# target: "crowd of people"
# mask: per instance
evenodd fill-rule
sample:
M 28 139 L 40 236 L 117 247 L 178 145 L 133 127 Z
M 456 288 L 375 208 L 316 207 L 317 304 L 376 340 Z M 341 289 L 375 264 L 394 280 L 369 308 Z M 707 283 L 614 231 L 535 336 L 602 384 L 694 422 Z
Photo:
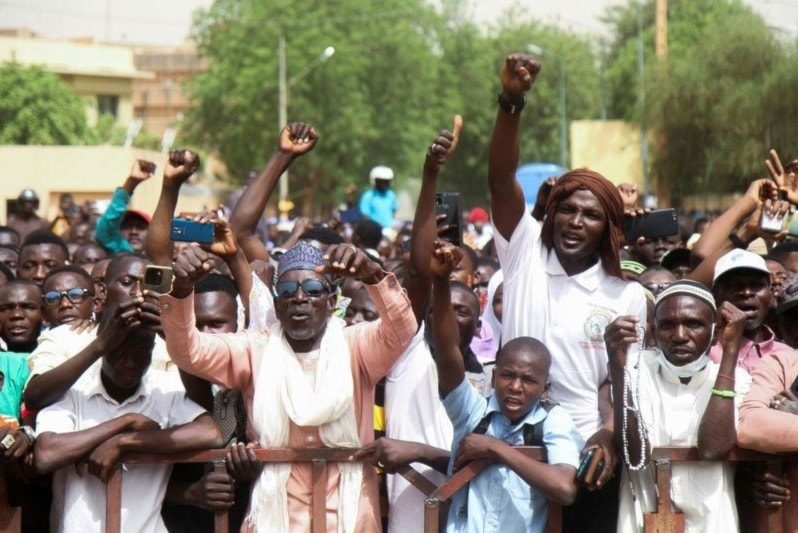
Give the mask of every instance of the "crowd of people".
M 64 194 L 55 221 L 39 217 L 36 192 L 24 189 L 0 234 L 0 460 L 10 504 L 21 508 L 23 531 L 103 532 L 106 518 L 105 483 L 122 467 L 121 522 L 123 531 L 212 531 L 214 510 L 228 510 L 231 529 L 254 532 L 310 531 L 313 488 L 312 463 L 260 463 L 255 448 L 351 448 L 351 460 L 330 463 L 326 472 L 325 528 L 329 532 L 424 531 L 424 495 L 395 472 L 409 464 L 437 486 L 473 460 L 490 465 L 453 496 L 442 528 L 450 532 L 544 532 L 550 500 L 563 506 L 564 532 L 642 532 L 647 514 L 658 510 L 652 448 L 666 446 L 697 447 L 701 461 L 673 464 L 670 499 L 691 532 L 747 531 L 759 509 L 783 507 L 785 531 L 798 531 L 798 506 L 790 498 L 798 483 L 797 462 L 734 464 L 727 457 L 736 446 L 773 454 L 798 450 L 798 357 L 798 241 L 762 221 L 788 217 L 798 203 L 798 162 L 784 167 L 773 150 L 766 165 L 769 178 L 754 180 L 741 198 L 721 214 L 681 216 L 676 234 L 627 240 L 622 230 L 624 217 L 646 217 L 634 185 L 615 185 L 592 169 L 575 169 L 544 183 L 531 210 L 516 179 L 522 111 L 541 67 L 532 57 L 510 54 L 501 71 L 496 122 L 488 145 L 490 210 L 476 206 L 463 215 L 463 240 L 453 243 L 436 210 L 439 174 L 455 152 L 463 122 L 460 116 L 429 145 L 413 222 L 397 221 L 392 169 L 381 165 L 371 170 L 372 188 L 329 220 L 265 223 L 262 215 L 282 173 L 321 142 L 313 126 L 294 122 L 281 130 L 275 150 L 262 172 L 252 175 L 227 212 L 175 213 L 181 187 L 201 165 L 189 149 L 170 152 L 156 209 L 150 214 L 128 208 L 137 185 L 155 176 L 155 164 L 137 159 L 103 213 L 93 214 Z M 125 464 L 127 452 L 171 454 L 226 447 L 226 473 L 202 464 Z M 175 216 L 214 230 L 205 243 L 173 241 L 170 226 Z M 545 461 L 528 458 L 517 446 L 545 447 Z M 159 292 L 150 272 L 173 280 Z

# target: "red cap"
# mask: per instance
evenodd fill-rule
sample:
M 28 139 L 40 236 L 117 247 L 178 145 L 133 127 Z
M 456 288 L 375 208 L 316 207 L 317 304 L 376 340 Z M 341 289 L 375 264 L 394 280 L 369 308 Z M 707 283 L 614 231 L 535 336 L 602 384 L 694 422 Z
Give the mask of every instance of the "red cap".
M 123 222 L 131 217 L 138 217 L 142 219 L 149 225 L 151 222 L 151 215 L 145 212 L 138 210 L 128 209 L 125 214 L 123 218 Z
M 481 207 L 474 207 L 469 214 L 469 221 L 473 223 L 489 223 L 489 216 L 486 210 Z

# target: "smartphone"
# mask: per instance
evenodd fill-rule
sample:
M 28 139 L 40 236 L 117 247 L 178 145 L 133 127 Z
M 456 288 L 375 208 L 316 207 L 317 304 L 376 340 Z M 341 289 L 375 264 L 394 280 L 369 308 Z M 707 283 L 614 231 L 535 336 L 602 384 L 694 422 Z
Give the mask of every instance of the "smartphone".
M 445 215 L 444 219 L 439 221 L 439 225 L 450 228 L 444 232 L 440 233 L 439 237 L 457 246 L 461 246 L 463 241 L 461 196 L 459 192 L 442 192 L 436 194 L 435 201 L 436 215 Z
M 587 473 L 589 467 L 593 459 L 598 448 L 592 448 L 584 453 L 576 473 L 576 479 L 579 483 L 583 482 Z
M 201 223 L 186 219 L 180 218 L 174 218 L 172 221 L 170 235 L 172 241 L 179 242 L 195 242 L 205 244 L 213 243 L 214 237 L 214 223 Z
M 763 210 L 760 221 L 760 229 L 765 232 L 772 233 L 777 233 L 781 232 L 785 222 L 785 216 L 771 216 Z
M 145 267 L 144 281 L 141 289 L 158 294 L 166 294 L 170 293 L 172 289 L 173 273 L 172 268 L 155 265 L 149 265 Z
M 668 209 L 656 210 L 644 215 L 632 217 L 625 216 L 623 222 L 623 230 L 627 243 L 634 243 L 641 237 L 649 239 L 655 239 L 677 235 L 679 234 L 679 227 L 677 219 L 677 214 L 675 209 Z

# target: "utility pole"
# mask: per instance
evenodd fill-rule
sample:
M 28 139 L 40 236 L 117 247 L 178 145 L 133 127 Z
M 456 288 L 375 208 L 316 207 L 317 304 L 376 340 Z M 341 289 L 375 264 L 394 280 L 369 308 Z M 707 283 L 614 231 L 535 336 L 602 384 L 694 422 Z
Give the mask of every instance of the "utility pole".
M 278 117 L 279 127 L 278 132 L 282 132 L 282 130 L 287 124 L 288 92 L 286 74 L 286 63 L 285 40 L 283 35 L 281 34 L 278 41 L 278 101 Z M 281 176 L 279 184 L 279 199 L 282 201 L 288 199 L 288 172 L 286 171 Z
M 651 194 L 648 171 L 649 162 L 648 147 L 648 135 L 646 111 L 645 82 L 645 51 L 643 37 L 643 10 L 641 4 L 641 0 L 636 0 L 635 4 L 636 8 L 638 37 L 637 48 L 637 61 L 639 82 L 638 91 L 638 106 L 639 104 L 642 119 L 641 124 L 641 135 L 640 144 L 642 171 L 643 194 Z
M 656 9 L 655 13 L 656 29 L 656 45 L 655 49 L 657 58 L 663 60 L 667 58 L 668 49 L 667 34 L 667 22 L 668 0 L 656 0 Z

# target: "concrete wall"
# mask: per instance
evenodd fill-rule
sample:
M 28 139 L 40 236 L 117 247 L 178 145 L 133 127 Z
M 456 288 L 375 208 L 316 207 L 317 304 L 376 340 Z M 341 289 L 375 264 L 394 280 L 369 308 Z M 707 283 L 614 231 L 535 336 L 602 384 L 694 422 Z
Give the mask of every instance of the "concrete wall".
M 108 146 L 0 146 L 0 159 L 3 163 L 3 176 L 0 180 L 0 221 L 5 222 L 7 201 L 15 199 L 23 188 L 30 187 L 36 190 L 41 200 L 39 215 L 51 218 L 57 208 L 58 195 L 67 191 L 74 194 L 78 202 L 87 199 L 109 199 L 116 187 L 121 186 L 128 175 L 134 158 L 153 160 L 158 166 L 155 176 L 138 187 L 131 202 L 131 207 L 152 213 L 157 203 L 166 155 L 151 151 Z M 184 186 L 178 204 L 178 211 L 196 211 L 206 208 L 215 208 L 228 194 L 225 184 L 211 182 Z

